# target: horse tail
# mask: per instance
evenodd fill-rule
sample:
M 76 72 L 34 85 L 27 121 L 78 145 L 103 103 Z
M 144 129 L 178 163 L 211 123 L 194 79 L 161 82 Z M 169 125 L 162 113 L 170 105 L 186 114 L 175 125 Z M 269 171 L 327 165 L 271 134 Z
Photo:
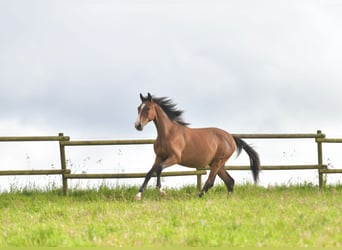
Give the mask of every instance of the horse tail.
M 238 137 L 234 136 L 232 137 L 234 138 L 237 148 L 237 149 L 238 156 L 243 148 L 248 155 L 250 160 L 250 164 L 253 176 L 254 182 L 257 183 L 259 178 L 260 164 L 260 160 L 257 152 L 250 146 L 244 141 Z

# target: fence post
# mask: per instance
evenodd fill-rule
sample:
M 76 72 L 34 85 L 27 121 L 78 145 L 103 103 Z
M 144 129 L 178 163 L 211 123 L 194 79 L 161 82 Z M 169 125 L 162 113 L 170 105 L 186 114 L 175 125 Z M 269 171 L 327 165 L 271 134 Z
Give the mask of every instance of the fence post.
M 323 166 L 323 157 L 322 146 L 322 142 L 318 140 L 317 139 L 320 138 L 324 137 L 324 136 L 321 131 L 322 130 L 317 130 L 317 137 L 316 139 L 318 156 L 318 163 L 319 167 L 318 171 L 319 179 L 319 188 L 322 188 L 325 184 L 325 179 L 321 170 L 322 170 Z
M 66 176 L 65 178 L 66 170 L 66 162 L 65 151 L 65 147 L 62 143 L 63 140 L 59 140 L 60 150 L 60 151 L 61 169 L 63 170 L 62 177 L 63 191 L 63 195 L 68 195 L 68 184 Z M 63 133 L 59 133 L 59 136 L 62 137 L 65 135 Z
M 198 174 L 197 177 L 197 190 L 200 191 L 202 186 L 202 179 L 201 174 Z M 198 168 L 197 170 L 199 170 Z

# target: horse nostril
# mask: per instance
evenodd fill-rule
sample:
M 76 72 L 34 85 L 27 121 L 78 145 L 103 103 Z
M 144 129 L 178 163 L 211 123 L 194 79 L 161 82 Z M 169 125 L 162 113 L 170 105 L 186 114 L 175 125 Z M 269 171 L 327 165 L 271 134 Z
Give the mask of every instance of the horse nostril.
M 137 123 L 136 122 L 135 127 L 138 131 L 142 131 L 143 129 L 143 127 L 142 127 L 141 123 Z

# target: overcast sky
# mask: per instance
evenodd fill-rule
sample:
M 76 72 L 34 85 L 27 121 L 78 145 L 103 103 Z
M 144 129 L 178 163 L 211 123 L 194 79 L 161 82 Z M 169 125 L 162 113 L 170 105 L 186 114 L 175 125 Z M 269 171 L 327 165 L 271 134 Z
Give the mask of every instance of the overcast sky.
M 328 135 L 342 137 L 342 1 L 274 0 L 239 0 L 233 1 L 193 0 L 120 0 L 0 0 L 0 136 L 11 135 L 57 135 L 60 131 L 74 139 L 85 138 L 153 138 L 156 134 L 154 126 L 149 124 L 143 132 L 136 131 L 134 126 L 140 101 L 139 94 L 149 92 L 157 96 L 170 96 L 184 112 L 184 119 L 194 127 L 216 126 L 233 133 L 292 132 L 315 132 L 319 128 Z M 136 166 L 135 171 L 147 171 L 154 160 L 152 148 L 135 149 L 134 158 L 128 149 L 122 147 L 114 149 L 90 149 L 86 152 L 67 151 L 69 167 L 76 171 L 86 171 L 89 164 L 100 172 L 102 167 L 109 166 L 109 171 L 120 171 L 127 166 Z M 45 144 L 32 146 L 28 145 L 2 143 L 0 165 L 6 168 L 54 167 L 60 164 L 56 148 L 48 148 Z M 282 147 L 268 142 L 254 145 L 260 154 L 263 164 L 312 163 L 316 161 L 315 145 Z M 325 152 L 323 161 L 334 164 L 338 159 Z M 240 157 L 241 164 L 247 164 L 249 160 Z M 270 180 L 278 180 L 284 173 L 278 175 Z M 241 179 L 250 178 L 250 173 L 246 173 Z M 264 184 L 267 178 L 265 173 L 261 179 Z M 297 177 L 285 177 L 285 182 Z M 139 158 L 139 165 L 132 162 Z M 315 182 L 317 173 L 312 171 Z M 234 178 L 238 178 L 238 173 L 233 173 Z M 334 145 L 334 152 L 340 153 Z M 237 163 L 235 158 L 230 163 Z
M 0 0 L 0 135 L 56 134 L 61 131 L 74 138 L 154 137 L 155 131 L 152 123 L 142 134 L 134 129 L 140 93 L 171 97 L 185 113 L 183 118 L 194 127 L 217 126 L 234 133 L 245 132 L 314 132 L 319 128 L 329 135 L 342 135 L 342 14 L 342 1 L 256 1 L 252 0 L 234 1 L 166 1 L 64 0 L 52 1 Z

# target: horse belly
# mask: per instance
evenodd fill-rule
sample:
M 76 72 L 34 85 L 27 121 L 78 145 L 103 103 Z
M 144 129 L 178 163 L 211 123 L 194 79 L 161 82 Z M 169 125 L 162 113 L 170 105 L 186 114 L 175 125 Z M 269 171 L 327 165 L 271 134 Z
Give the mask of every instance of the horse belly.
M 210 149 L 207 145 L 204 149 L 199 145 L 196 146 L 192 148 L 187 148 L 183 151 L 182 158 L 180 164 L 181 165 L 188 167 L 197 168 L 203 168 L 209 165 L 211 162 L 215 154 L 215 151 Z

